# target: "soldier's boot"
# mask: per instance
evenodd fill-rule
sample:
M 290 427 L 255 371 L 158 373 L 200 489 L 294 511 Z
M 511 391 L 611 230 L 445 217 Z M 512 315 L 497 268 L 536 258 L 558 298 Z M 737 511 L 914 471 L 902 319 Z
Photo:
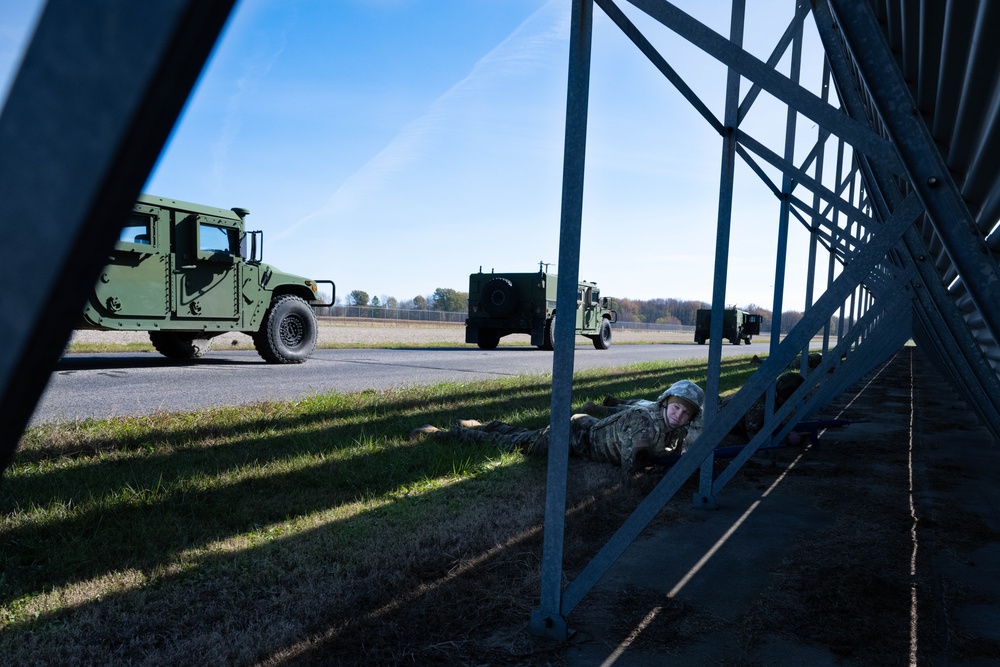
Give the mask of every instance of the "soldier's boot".
M 462 426 L 463 422 L 467 423 L 473 420 L 462 420 L 450 427 L 446 433 L 452 436 L 461 442 L 468 443 L 472 443 L 493 442 L 496 438 L 494 434 L 487 432 L 475 427 Z
M 586 414 L 600 419 L 608 416 L 613 413 L 609 408 L 604 406 L 595 404 L 593 401 L 587 401 L 580 409 L 580 413 Z
M 413 441 L 422 435 L 427 436 L 431 436 L 436 434 L 445 433 L 445 432 L 438 428 L 431 425 L 425 425 L 423 426 L 412 430 L 409 435 L 409 440 Z
M 603 406 L 608 407 L 613 407 L 621 405 L 623 402 L 622 400 L 610 395 L 606 395 L 603 400 Z

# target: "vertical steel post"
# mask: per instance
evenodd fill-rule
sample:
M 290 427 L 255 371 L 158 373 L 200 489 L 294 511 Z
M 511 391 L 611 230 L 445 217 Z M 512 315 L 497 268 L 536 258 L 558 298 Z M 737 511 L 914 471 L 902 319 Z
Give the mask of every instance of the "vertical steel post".
M 782 174 L 782 197 L 779 214 L 778 235 L 776 250 L 774 288 L 772 310 L 772 335 L 769 342 L 769 354 L 773 355 L 777 352 L 780 341 L 782 325 L 783 293 L 785 278 L 790 208 L 789 196 L 793 186 L 791 176 L 786 172 Z M 797 113 L 792 107 L 788 107 L 786 114 L 784 160 L 790 164 L 794 164 L 794 153 Z M 797 84 L 800 73 L 802 39 L 800 26 L 793 41 L 792 48 L 792 65 L 790 74 L 794 77 L 793 81 Z M 773 384 L 768 387 L 765 402 L 765 411 L 768 415 L 773 411 L 774 397 Z
M 810 219 L 809 242 L 804 310 L 808 310 L 812 306 L 815 287 L 815 281 L 819 225 L 818 218 L 814 214 Z M 814 177 L 817 183 L 822 183 L 825 154 L 824 128 L 817 126 L 817 142 Z M 796 33 L 793 48 L 792 79 L 797 82 L 800 78 L 801 62 L 801 30 Z M 806 377 L 810 372 L 808 362 L 809 344 L 807 344 L 802 353 L 803 362 L 800 366 L 800 373 Z M 820 195 L 818 191 L 813 192 L 813 208 L 818 211 L 820 207 Z M 821 98 L 825 103 L 829 102 L 829 86 L 823 84 Z M 827 82 L 828 74 L 827 64 L 824 60 L 823 75 L 823 82 Z M 771 413 L 770 406 L 766 414 Z
M 553 371 L 542 566 L 540 609 L 532 612 L 530 626 L 534 634 L 565 641 L 568 632 L 561 599 L 562 571 L 573 371 L 576 301 L 579 273 L 580 235 L 581 230 L 593 12 L 593 0 L 576 0 L 573 4 L 571 24 L 559 255 L 559 277 L 557 297 Z
M 719 194 L 715 263 L 710 331 L 710 344 L 705 392 L 704 420 L 707 426 L 715 417 L 718 410 L 718 397 L 721 369 L 721 353 L 728 268 L 737 139 L 736 131 L 739 120 L 739 97 L 741 76 L 735 69 L 729 68 L 727 74 L 727 86 Z M 714 469 L 714 454 L 710 452 L 700 466 L 699 489 L 693 499 L 694 506 L 706 509 L 716 509 L 716 502 L 712 489 Z M 745 0 L 733 0 L 731 13 L 730 40 L 742 48 L 745 13 Z

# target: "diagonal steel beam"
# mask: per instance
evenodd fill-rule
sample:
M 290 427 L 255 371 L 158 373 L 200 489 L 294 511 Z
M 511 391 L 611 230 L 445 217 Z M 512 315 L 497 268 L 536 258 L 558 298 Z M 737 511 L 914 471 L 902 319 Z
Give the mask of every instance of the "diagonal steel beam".
M 900 169 L 897 156 L 891 144 L 868 127 L 844 114 L 834 107 L 824 102 L 810 91 L 794 83 L 752 55 L 696 20 L 665 0 L 629 0 L 629 2 L 662 24 L 744 77 L 755 83 L 784 103 L 845 140 L 859 150 L 877 157 L 895 171 Z
M 4 254 L 0 269 L 0 338 L 5 342 L 0 357 L 0 421 L 0 472 L 8 466 L 18 441 L 83 308 L 86 295 L 98 275 L 134 201 L 151 170 L 233 6 L 233 0 L 164 0 L 159 2 L 50 0 L 44 9 L 0 117 L 0 244 Z
M 596 3 L 647 58 L 716 131 L 721 135 L 724 130 L 722 122 L 716 118 L 709 108 L 675 70 L 669 65 L 665 59 L 612 0 L 595 0 Z
M 915 196 L 910 196 L 899 205 L 891 218 L 874 233 L 870 241 L 791 331 L 727 405 L 705 429 L 689 451 L 691 457 L 684 457 L 673 466 L 592 560 L 563 591 L 562 614 L 568 614 L 597 582 L 706 458 L 725 434 L 729 432 L 737 421 L 773 382 L 768 378 L 774 378 L 808 342 L 826 319 L 837 310 L 849 294 L 898 241 L 902 233 L 911 226 L 923 210 Z
M 914 266 L 919 279 L 912 283 L 911 290 L 919 317 L 913 320 L 921 325 L 921 332 L 933 332 L 933 337 L 949 351 L 949 375 L 964 381 L 955 383 L 957 390 L 965 394 L 995 438 L 1000 439 L 1000 379 L 983 354 L 981 348 L 937 272 L 925 243 L 915 228 L 910 228 L 904 235 L 898 250 L 901 260 Z M 858 89 L 850 84 L 852 73 L 844 43 L 840 38 L 828 3 L 818 0 L 813 2 L 817 30 L 826 52 L 844 105 L 849 114 L 861 118 L 868 117 Z M 894 178 L 877 163 L 862 156 L 856 156 L 865 181 L 870 185 L 869 200 L 882 217 L 898 203 L 902 195 Z M 965 392 L 963 384 L 977 389 Z
M 927 210 L 930 223 L 940 237 L 950 258 L 965 282 L 973 301 L 993 339 L 1000 341 L 1000 274 L 997 263 L 990 254 L 983 238 L 920 114 L 885 39 L 867 3 L 850 0 L 827 0 L 832 16 L 885 128 L 898 152 L 911 184 Z

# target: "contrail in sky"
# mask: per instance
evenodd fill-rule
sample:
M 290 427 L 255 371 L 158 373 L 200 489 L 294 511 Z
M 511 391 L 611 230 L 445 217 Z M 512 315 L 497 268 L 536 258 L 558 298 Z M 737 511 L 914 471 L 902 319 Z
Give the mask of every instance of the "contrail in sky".
M 455 124 L 452 120 L 464 115 L 470 106 L 495 104 L 497 79 L 519 77 L 537 67 L 551 65 L 551 50 L 554 45 L 568 42 L 569 14 L 563 1 L 551 0 L 525 20 L 505 39 L 476 63 L 466 77 L 456 83 L 432 103 L 424 114 L 407 124 L 389 144 L 342 184 L 321 208 L 290 224 L 271 238 L 278 240 L 291 236 L 301 227 L 325 219 L 337 219 L 370 199 L 389 177 L 419 160 L 435 140 L 452 130 Z

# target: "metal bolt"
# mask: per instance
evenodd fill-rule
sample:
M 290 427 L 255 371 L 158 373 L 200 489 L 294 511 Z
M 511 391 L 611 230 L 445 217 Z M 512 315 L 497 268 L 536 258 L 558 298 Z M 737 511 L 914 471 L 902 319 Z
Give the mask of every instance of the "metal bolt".
M 926 182 L 929 187 L 934 188 L 938 186 L 939 182 L 937 178 L 932 176 L 928 178 Z

